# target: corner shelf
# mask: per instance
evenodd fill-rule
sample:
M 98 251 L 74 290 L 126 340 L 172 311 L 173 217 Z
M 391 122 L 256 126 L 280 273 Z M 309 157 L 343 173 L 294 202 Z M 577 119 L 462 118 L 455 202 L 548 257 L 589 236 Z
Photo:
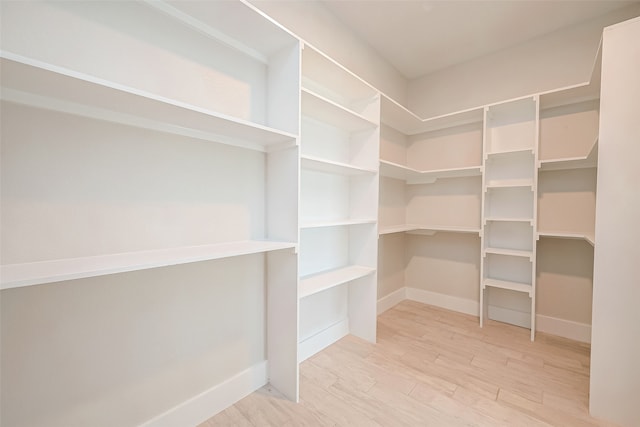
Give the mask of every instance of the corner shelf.
M 425 184 L 434 183 L 437 179 L 479 176 L 482 174 L 482 167 L 478 166 L 432 170 L 419 171 L 399 164 L 383 160 L 380 160 L 380 174 L 383 176 L 406 181 L 409 184 Z
M 377 127 L 377 123 L 374 122 L 355 112 L 348 109 L 339 104 L 324 97 L 306 88 L 302 88 L 302 110 L 305 114 L 336 127 L 350 131 L 358 131 Z
M 415 135 L 421 133 L 483 121 L 483 112 L 482 108 L 476 108 L 424 119 L 418 116 L 402 105 L 384 94 L 381 97 L 381 119 L 383 123 L 407 135 Z
M 122 253 L 115 254 L 25 263 L 4 265 L 0 267 L 1 288 L 6 289 L 34 285 L 127 272 L 195 262 L 219 259 L 297 247 L 295 243 L 270 241 L 248 240 L 208 245 L 190 246 L 167 249 Z
M 586 156 L 581 156 L 557 159 L 548 159 L 539 161 L 539 167 L 541 171 L 558 170 L 563 170 L 587 168 L 593 168 L 597 167 L 598 149 L 598 139 L 596 139 L 593 144 L 589 152 Z
M 298 296 L 301 299 L 351 281 L 373 274 L 376 270 L 372 268 L 357 265 L 353 265 L 300 278 Z
M 363 168 L 353 165 L 345 163 L 333 161 L 312 156 L 303 155 L 301 158 L 301 166 L 306 169 L 321 172 L 330 173 L 349 176 L 353 175 L 370 174 L 374 174 L 377 172 L 375 169 Z
M 533 155 L 534 153 L 534 148 L 519 148 L 517 149 L 500 151 L 496 151 L 490 152 L 485 153 L 485 158 L 493 157 L 494 156 L 511 155 L 516 154 L 525 153 Z
M 63 68 L 26 58 L 3 51 L 1 62 L 3 85 L 1 93 L 2 99 L 10 102 L 138 127 L 261 151 L 266 151 L 270 148 L 295 145 L 297 139 L 296 135 L 187 104 Z
M 339 219 L 337 220 L 331 220 L 309 221 L 302 222 L 300 225 L 300 229 L 317 228 L 328 227 L 347 226 L 356 225 L 375 224 L 377 221 L 374 219 Z
M 511 290 L 519 292 L 526 293 L 532 298 L 533 287 L 529 284 L 517 282 L 486 278 L 482 282 L 482 288 L 491 287 L 503 289 Z
M 595 247 L 595 236 L 593 232 L 583 232 L 585 233 L 577 232 L 571 232 L 549 231 L 537 231 L 537 238 L 544 237 L 555 238 L 584 240 L 591 245 Z

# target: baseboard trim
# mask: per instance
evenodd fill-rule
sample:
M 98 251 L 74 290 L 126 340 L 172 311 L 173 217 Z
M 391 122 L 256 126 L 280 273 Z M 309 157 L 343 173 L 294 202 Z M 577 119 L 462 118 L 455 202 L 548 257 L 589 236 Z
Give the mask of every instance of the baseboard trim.
M 403 287 L 381 298 L 377 302 L 377 314 L 379 315 L 406 299 L 407 299 L 406 290 L 407 288 Z
M 581 342 L 587 343 L 591 343 L 591 325 L 537 314 L 536 317 L 536 330 L 542 332 L 570 339 Z
M 436 306 L 454 311 L 472 315 L 479 316 L 479 302 L 472 300 L 453 296 L 434 292 L 420 289 L 407 287 L 406 290 L 406 299 L 427 304 Z
M 349 334 L 349 324 L 348 319 L 345 319 L 331 326 L 300 342 L 298 348 L 299 363 L 307 359 L 342 338 Z
M 254 365 L 223 382 L 203 392 L 142 424 L 138 427 L 178 427 L 198 425 L 245 397 L 266 384 L 268 376 L 267 362 L 263 361 Z

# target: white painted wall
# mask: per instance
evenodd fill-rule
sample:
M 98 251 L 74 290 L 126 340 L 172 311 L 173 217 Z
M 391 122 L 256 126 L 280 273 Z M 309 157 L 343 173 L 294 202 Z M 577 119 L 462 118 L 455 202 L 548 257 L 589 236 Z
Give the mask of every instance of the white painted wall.
M 640 4 L 635 4 L 579 25 L 558 31 L 523 44 L 435 72 L 409 82 L 407 90 L 407 106 L 419 116 L 430 117 L 501 101 L 526 95 L 581 83 L 589 80 L 601 37 L 602 30 L 605 26 L 640 15 Z
M 590 408 L 592 415 L 610 420 L 625 426 L 640 426 L 640 313 L 637 306 L 640 299 L 640 228 L 637 223 L 640 216 L 640 169 L 638 163 L 640 156 L 640 72 L 640 17 L 605 29 L 603 49 L 598 182 L 598 198 L 596 204 L 596 244 L 594 256 L 594 277 L 592 327 L 592 347 L 590 389 Z
M 403 103 L 407 102 L 407 81 L 398 71 L 367 44 L 355 36 L 351 30 L 341 22 L 326 8 L 320 3 L 312 1 L 266 0 L 250 0 L 252 4 L 307 42 L 322 51 L 372 85 L 398 102 Z

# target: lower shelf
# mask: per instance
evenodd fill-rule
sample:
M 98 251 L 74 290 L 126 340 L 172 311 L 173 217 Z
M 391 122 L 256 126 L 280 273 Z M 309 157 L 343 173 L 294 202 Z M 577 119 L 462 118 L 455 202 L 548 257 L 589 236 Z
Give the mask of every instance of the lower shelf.
M 483 289 L 487 287 L 492 287 L 511 290 L 526 293 L 531 297 L 533 289 L 531 285 L 523 283 L 486 278 L 482 281 L 482 285 Z
M 304 298 L 314 294 L 362 277 L 364 277 L 375 272 L 374 268 L 355 265 L 345 267 L 316 274 L 301 278 L 299 285 L 299 299 Z
M 5 289 L 26 286 L 126 272 L 195 262 L 212 260 L 290 248 L 294 248 L 296 243 L 288 242 L 264 241 L 247 240 L 216 244 L 182 247 L 176 248 L 85 257 L 6 265 L 0 267 L 1 289 Z
M 533 257 L 533 252 L 531 251 L 500 248 L 488 247 L 484 249 L 485 254 L 492 254 L 509 256 L 522 257 L 527 258 L 531 261 Z

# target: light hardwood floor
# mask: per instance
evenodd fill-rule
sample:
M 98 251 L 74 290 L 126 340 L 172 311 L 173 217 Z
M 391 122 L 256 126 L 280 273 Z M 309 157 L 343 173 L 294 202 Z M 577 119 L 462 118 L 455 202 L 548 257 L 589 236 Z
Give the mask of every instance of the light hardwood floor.
M 539 333 L 532 344 L 527 329 L 490 321 L 481 330 L 477 318 L 410 301 L 404 301 L 378 317 L 378 343 L 374 345 L 352 336 L 346 337 L 301 364 L 300 369 L 300 404 L 295 404 L 285 399 L 267 385 L 204 423 L 200 427 L 225 426 L 556 426 L 613 426 L 588 416 L 588 401 L 590 345 Z

